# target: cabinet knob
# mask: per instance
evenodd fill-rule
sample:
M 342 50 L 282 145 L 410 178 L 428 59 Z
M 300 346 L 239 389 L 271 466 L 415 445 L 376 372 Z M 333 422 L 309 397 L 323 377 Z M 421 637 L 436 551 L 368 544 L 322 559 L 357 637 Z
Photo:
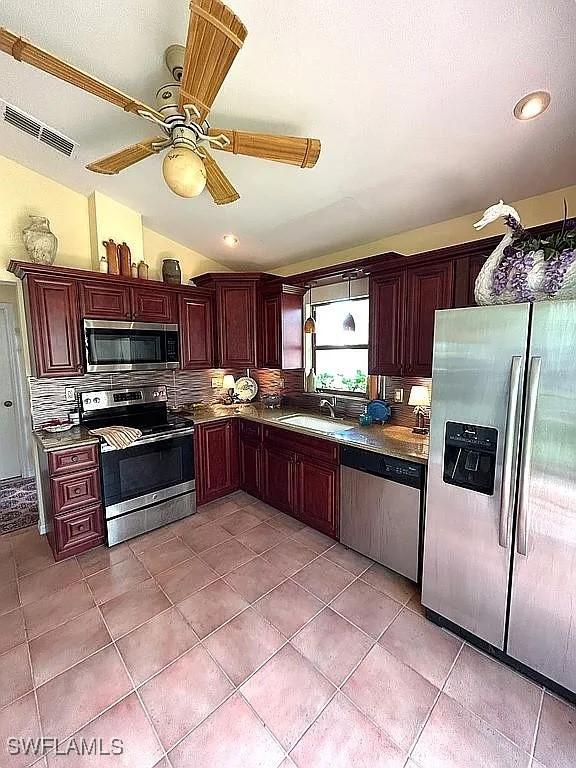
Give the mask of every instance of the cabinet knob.
M 75 455 L 71 457 L 71 461 L 75 463 L 78 461 L 78 457 L 79 456 Z
M 77 527 L 78 531 L 81 532 L 84 530 L 84 524 L 79 524 Z
M 82 488 L 78 487 L 74 489 L 74 493 L 75 495 L 79 495 L 81 493 L 81 489 Z

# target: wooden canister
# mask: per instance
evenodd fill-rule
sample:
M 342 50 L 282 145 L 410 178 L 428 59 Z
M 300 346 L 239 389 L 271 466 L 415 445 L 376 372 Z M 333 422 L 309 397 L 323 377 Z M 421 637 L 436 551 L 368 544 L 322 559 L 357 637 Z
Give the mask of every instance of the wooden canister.
M 131 277 L 131 252 L 129 246 L 124 242 L 118 245 L 118 254 L 119 260 L 120 274 L 124 277 Z
M 118 275 L 120 273 L 118 251 L 118 246 L 112 238 L 107 241 L 103 241 L 103 245 L 105 246 L 108 265 L 108 274 Z

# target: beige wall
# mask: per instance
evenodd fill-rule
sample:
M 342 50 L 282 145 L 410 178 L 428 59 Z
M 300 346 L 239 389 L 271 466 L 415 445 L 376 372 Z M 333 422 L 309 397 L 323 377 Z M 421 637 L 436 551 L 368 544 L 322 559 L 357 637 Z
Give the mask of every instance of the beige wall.
M 88 198 L 48 178 L 26 168 L 0 155 L 0 280 L 16 280 L 6 269 L 10 259 L 27 260 L 20 232 L 29 223 L 28 214 L 44 215 L 50 220 L 52 230 L 60 240 L 56 260 L 56 265 L 92 270 L 90 215 Z M 98 224 L 95 234 L 102 239 L 111 237 L 129 242 L 131 236 L 135 246 L 133 255 L 138 262 L 142 254 L 149 265 L 151 279 L 161 279 L 162 258 L 176 258 L 180 261 L 184 283 L 193 276 L 206 271 L 229 271 L 227 268 L 182 245 L 144 227 L 139 231 L 141 220 L 140 214 L 96 192 L 95 199 L 99 217 L 91 216 Z M 111 230 L 108 234 L 103 234 L 107 228 Z
M 394 235 L 372 242 L 277 268 L 272 271 L 282 275 L 288 275 L 391 251 L 409 255 L 492 236 L 503 232 L 502 222 L 495 223 L 478 232 L 471 225 L 481 217 L 483 212 L 479 211 L 472 214 Z M 563 214 L 563 199 L 567 199 L 569 215 L 576 216 L 576 185 L 516 202 L 506 201 L 517 209 L 525 226 L 533 226 L 561 219 Z M 487 201 L 486 207 L 495 202 Z

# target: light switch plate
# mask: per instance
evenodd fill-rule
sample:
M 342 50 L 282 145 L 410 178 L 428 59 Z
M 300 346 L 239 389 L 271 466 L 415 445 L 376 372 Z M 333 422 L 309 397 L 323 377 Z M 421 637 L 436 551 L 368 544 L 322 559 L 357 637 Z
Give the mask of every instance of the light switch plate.
M 76 392 L 74 387 L 67 386 L 69 387 L 65 387 L 65 398 L 66 402 L 75 402 L 76 398 Z
M 220 389 L 222 388 L 223 378 L 221 377 L 212 377 L 211 380 L 211 387 L 214 389 Z
M 399 403 L 403 403 L 404 397 L 404 390 L 402 389 L 396 389 L 394 392 L 394 402 Z

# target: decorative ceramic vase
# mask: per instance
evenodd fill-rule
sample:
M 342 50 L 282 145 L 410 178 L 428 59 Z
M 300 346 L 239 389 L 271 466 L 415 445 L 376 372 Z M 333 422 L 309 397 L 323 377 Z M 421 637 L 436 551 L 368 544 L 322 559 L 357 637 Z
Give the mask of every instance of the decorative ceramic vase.
M 55 259 L 58 246 L 58 241 L 56 236 L 51 232 L 48 218 L 30 214 L 31 224 L 21 232 L 27 253 L 32 262 L 47 265 L 52 265 Z
M 175 259 L 163 259 L 162 272 L 163 282 L 168 284 L 181 285 L 181 271 L 179 262 Z
M 108 273 L 114 275 L 118 275 L 120 272 L 119 266 L 118 247 L 113 239 L 109 239 L 108 241 L 103 241 L 103 245 L 105 246 L 108 265 Z
M 143 279 L 148 279 L 148 273 L 149 269 L 147 264 L 142 260 L 141 260 L 138 265 L 138 278 Z
M 137 278 L 138 276 L 138 268 L 136 263 L 134 261 L 131 266 L 131 277 L 133 278 Z
M 124 242 L 118 245 L 118 256 L 119 260 L 120 274 L 124 277 L 131 277 L 131 252 L 129 246 Z

